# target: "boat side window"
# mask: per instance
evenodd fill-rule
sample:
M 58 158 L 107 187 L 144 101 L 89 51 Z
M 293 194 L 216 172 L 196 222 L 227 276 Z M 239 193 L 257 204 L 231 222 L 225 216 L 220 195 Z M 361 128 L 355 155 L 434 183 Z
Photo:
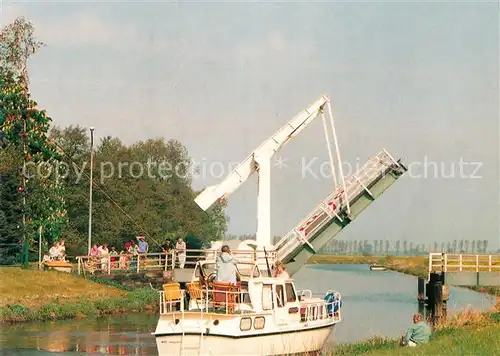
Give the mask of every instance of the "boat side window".
M 240 320 L 240 330 L 243 331 L 247 331 L 251 329 L 252 323 L 252 319 L 247 317 L 245 317 Z
M 259 329 L 263 329 L 265 325 L 265 318 L 263 317 L 255 317 L 254 322 L 254 329 L 259 330 Z
M 278 307 L 283 307 L 284 305 L 284 290 L 283 285 L 276 285 L 277 306 Z
M 262 309 L 265 310 L 269 310 L 273 309 L 273 294 L 272 285 L 270 284 L 264 284 L 262 290 Z
M 285 284 L 286 296 L 286 300 L 288 303 L 292 302 L 296 302 L 296 294 L 292 283 L 287 283 Z

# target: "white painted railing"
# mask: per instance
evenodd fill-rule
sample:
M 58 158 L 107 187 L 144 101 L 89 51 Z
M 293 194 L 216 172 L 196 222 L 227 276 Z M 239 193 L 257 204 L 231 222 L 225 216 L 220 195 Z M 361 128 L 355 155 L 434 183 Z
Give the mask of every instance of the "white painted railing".
M 500 272 L 500 254 L 468 254 L 446 253 L 429 253 L 429 264 L 428 268 L 429 274 L 439 272 Z
M 123 254 L 116 256 L 108 256 L 104 257 L 96 256 L 77 256 L 78 270 L 78 274 L 91 273 L 110 274 L 128 271 L 137 273 L 152 270 L 162 270 L 166 271 L 178 268 L 194 268 L 199 260 L 215 262 L 218 251 L 212 250 L 188 249 L 184 253 L 176 250 L 172 250 L 167 253 L 151 253 L 135 255 L 129 254 Z M 261 268 L 265 269 L 268 262 L 271 269 L 276 261 L 276 252 L 272 251 L 261 251 L 235 250 L 231 252 L 239 262 L 252 262 L 257 264 Z
M 248 292 L 243 289 L 236 291 L 215 290 L 207 287 L 202 289 L 201 298 L 190 296 L 191 303 L 187 304 L 187 298 L 189 291 L 184 289 L 160 291 L 160 305 L 159 303 L 160 314 L 180 313 L 182 314 L 186 312 L 203 314 L 212 312 L 224 314 L 234 314 L 235 312 L 239 314 L 254 313 Z M 309 300 L 299 300 L 300 309 L 296 308 L 296 313 L 300 313 L 302 322 L 321 320 L 333 318 L 336 322 L 341 320 L 341 300 L 336 300 L 329 302 L 325 302 L 322 298 Z M 267 311 L 274 309 L 278 305 L 278 300 L 272 300 L 270 307 Z M 304 291 L 297 291 L 297 297 L 305 297 Z M 196 300 L 196 308 L 190 308 L 193 300 Z M 283 301 L 286 308 L 291 308 L 292 306 L 286 306 L 287 301 Z M 310 290 L 307 299 L 312 297 Z M 331 313 L 327 312 L 330 308 Z
M 312 237 L 333 219 L 337 217 L 342 221 L 340 217 L 341 213 L 347 209 L 346 196 L 349 204 L 365 191 L 371 196 L 371 193 L 368 188 L 372 183 L 388 172 L 391 166 L 399 165 L 386 150 L 383 150 L 375 156 L 369 159 L 358 171 L 345 181 L 345 193 L 342 187 L 338 188 L 323 201 L 319 205 L 276 244 L 275 249 L 278 254 L 278 259 L 283 260 L 298 247 L 304 244 L 308 245 L 312 248 L 309 241 Z

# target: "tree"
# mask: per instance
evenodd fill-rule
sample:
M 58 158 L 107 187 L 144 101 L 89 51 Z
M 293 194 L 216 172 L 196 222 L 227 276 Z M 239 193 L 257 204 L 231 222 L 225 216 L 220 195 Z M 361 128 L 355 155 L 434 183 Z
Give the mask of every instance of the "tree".
M 464 243 L 465 247 L 463 248 L 465 248 L 465 252 L 468 253 L 469 251 L 469 242 L 470 244 L 469 240 L 465 240 Z
M 86 253 L 86 243 L 88 227 L 88 193 L 90 185 L 88 159 L 90 151 L 86 129 L 76 126 L 51 128 L 51 119 L 30 97 L 27 64 L 29 58 L 41 48 L 42 43 L 35 38 L 32 24 L 18 18 L 14 23 L 3 28 L 0 39 L 0 216 L 2 220 L 0 230 L 0 244 L 14 245 L 25 236 L 24 244 L 27 251 L 39 225 L 44 227 L 45 240 L 57 240 L 62 234 L 67 242 L 67 253 L 71 255 Z M 129 146 L 124 145 L 117 137 L 105 137 L 95 149 L 93 212 L 93 240 L 118 246 L 139 235 L 145 235 L 153 244 L 188 236 L 194 236 L 207 243 L 211 240 L 222 238 L 226 234 L 228 220 L 223 202 L 217 203 L 206 212 L 201 210 L 194 201 L 196 194 L 191 185 L 191 160 L 186 149 L 179 141 L 160 138 L 137 142 Z M 121 163 L 139 163 L 148 170 L 138 177 L 129 168 L 109 175 L 100 165 L 110 164 L 118 171 Z M 51 169 L 46 175 L 35 174 L 34 166 L 42 164 Z M 174 169 L 162 175 L 162 166 L 165 162 Z M 0 248 L 0 256 L 12 253 L 7 249 Z
M 472 251 L 470 252 L 475 253 L 476 251 L 476 240 L 472 240 Z
M 386 240 L 385 243 L 385 254 L 388 255 L 389 255 L 389 252 L 390 244 L 389 240 Z
M 396 247 L 395 245 L 396 251 L 396 255 L 399 255 L 400 249 L 400 240 L 397 240 L 396 243 Z
M 459 252 L 462 253 L 464 252 L 464 240 L 460 240 L 459 245 Z
M 408 252 L 408 243 L 405 239 L 405 241 L 403 241 L 403 248 L 404 254 L 405 256 Z
M 488 240 L 483 240 L 483 253 L 487 253 L 488 244 Z
M 0 37 L 0 101 L 2 109 L 0 113 L 0 131 L 2 131 L 2 144 L 7 146 L 11 153 L 10 158 L 11 165 L 21 165 L 23 168 L 18 176 L 19 182 L 17 190 L 22 196 L 22 221 L 24 245 L 24 263 L 27 267 L 30 239 L 34 239 L 34 234 L 38 227 L 43 226 L 46 232 L 57 236 L 62 232 L 67 220 L 63 195 L 54 173 L 50 172 L 43 177 L 29 174 L 27 167 L 28 163 L 36 164 L 42 162 L 52 165 L 60 158 L 55 146 L 47 136 L 51 120 L 44 110 L 37 109 L 37 103 L 31 99 L 29 92 L 28 65 L 28 59 L 41 48 L 42 43 L 35 38 L 33 25 L 22 18 L 18 18 L 11 24 L 4 27 Z

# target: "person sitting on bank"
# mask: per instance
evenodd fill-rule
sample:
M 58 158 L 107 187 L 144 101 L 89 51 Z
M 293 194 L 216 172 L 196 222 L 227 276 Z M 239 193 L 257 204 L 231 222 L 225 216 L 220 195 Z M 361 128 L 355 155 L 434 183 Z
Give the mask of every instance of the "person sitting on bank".
M 228 245 L 224 245 L 221 249 L 221 255 L 217 257 L 216 266 L 216 277 L 217 281 L 224 282 L 228 282 L 236 285 L 236 266 L 238 262 L 234 256 L 231 253 L 230 249 Z
M 49 256 L 51 260 L 58 260 L 60 256 L 60 250 L 59 248 L 60 242 L 56 242 L 49 250 Z
M 415 347 L 418 345 L 423 344 L 428 342 L 431 334 L 431 329 L 424 320 L 423 314 L 419 313 L 415 313 L 413 316 L 413 321 L 414 325 L 407 329 L 405 335 L 402 339 L 401 345 L 404 346 Z

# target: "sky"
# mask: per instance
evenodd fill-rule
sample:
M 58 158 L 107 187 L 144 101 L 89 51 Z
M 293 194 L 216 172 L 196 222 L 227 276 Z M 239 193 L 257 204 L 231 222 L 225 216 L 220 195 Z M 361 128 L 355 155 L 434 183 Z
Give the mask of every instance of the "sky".
M 342 160 L 351 166 L 360 165 L 383 148 L 412 168 L 341 233 L 340 239 L 369 239 L 410 240 L 420 244 L 459 239 L 487 239 L 492 247 L 500 246 L 499 133 L 499 6 L 497 2 L 252 2 L 158 1 L 154 2 L 38 1 L 21 2 L 2 0 L 2 25 L 21 15 L 34 23 L 37 35 L 46 45 L 30 62 L 31 93 L 41 107 L 45 107 L 57 125 L 95 126 L 96 139 L 112 134 L 126 143 L 160 137 L 179 139 L 187 148 L 196 165 L 209 173 L 215 161 L 220 163 L 228 174 L 230 165 L 241 161 L 286 122 L 325 93 L 331 98 Z M 320 163 L 329 161 L 321 120 L 316 120 L 275 156 L 287 164 L 272 169 L 272 235 L 284 235 L 331 192 L 333 185 L 332 178 L 319 176 Z M 229 234 L 255 234 L 257 181 L 254 176 L 228 199 Z M 193 186 L 199 189 L 223 179 L 209 175 L 194 177 Z M 313 159 L 312 172 L 303 169 Z

